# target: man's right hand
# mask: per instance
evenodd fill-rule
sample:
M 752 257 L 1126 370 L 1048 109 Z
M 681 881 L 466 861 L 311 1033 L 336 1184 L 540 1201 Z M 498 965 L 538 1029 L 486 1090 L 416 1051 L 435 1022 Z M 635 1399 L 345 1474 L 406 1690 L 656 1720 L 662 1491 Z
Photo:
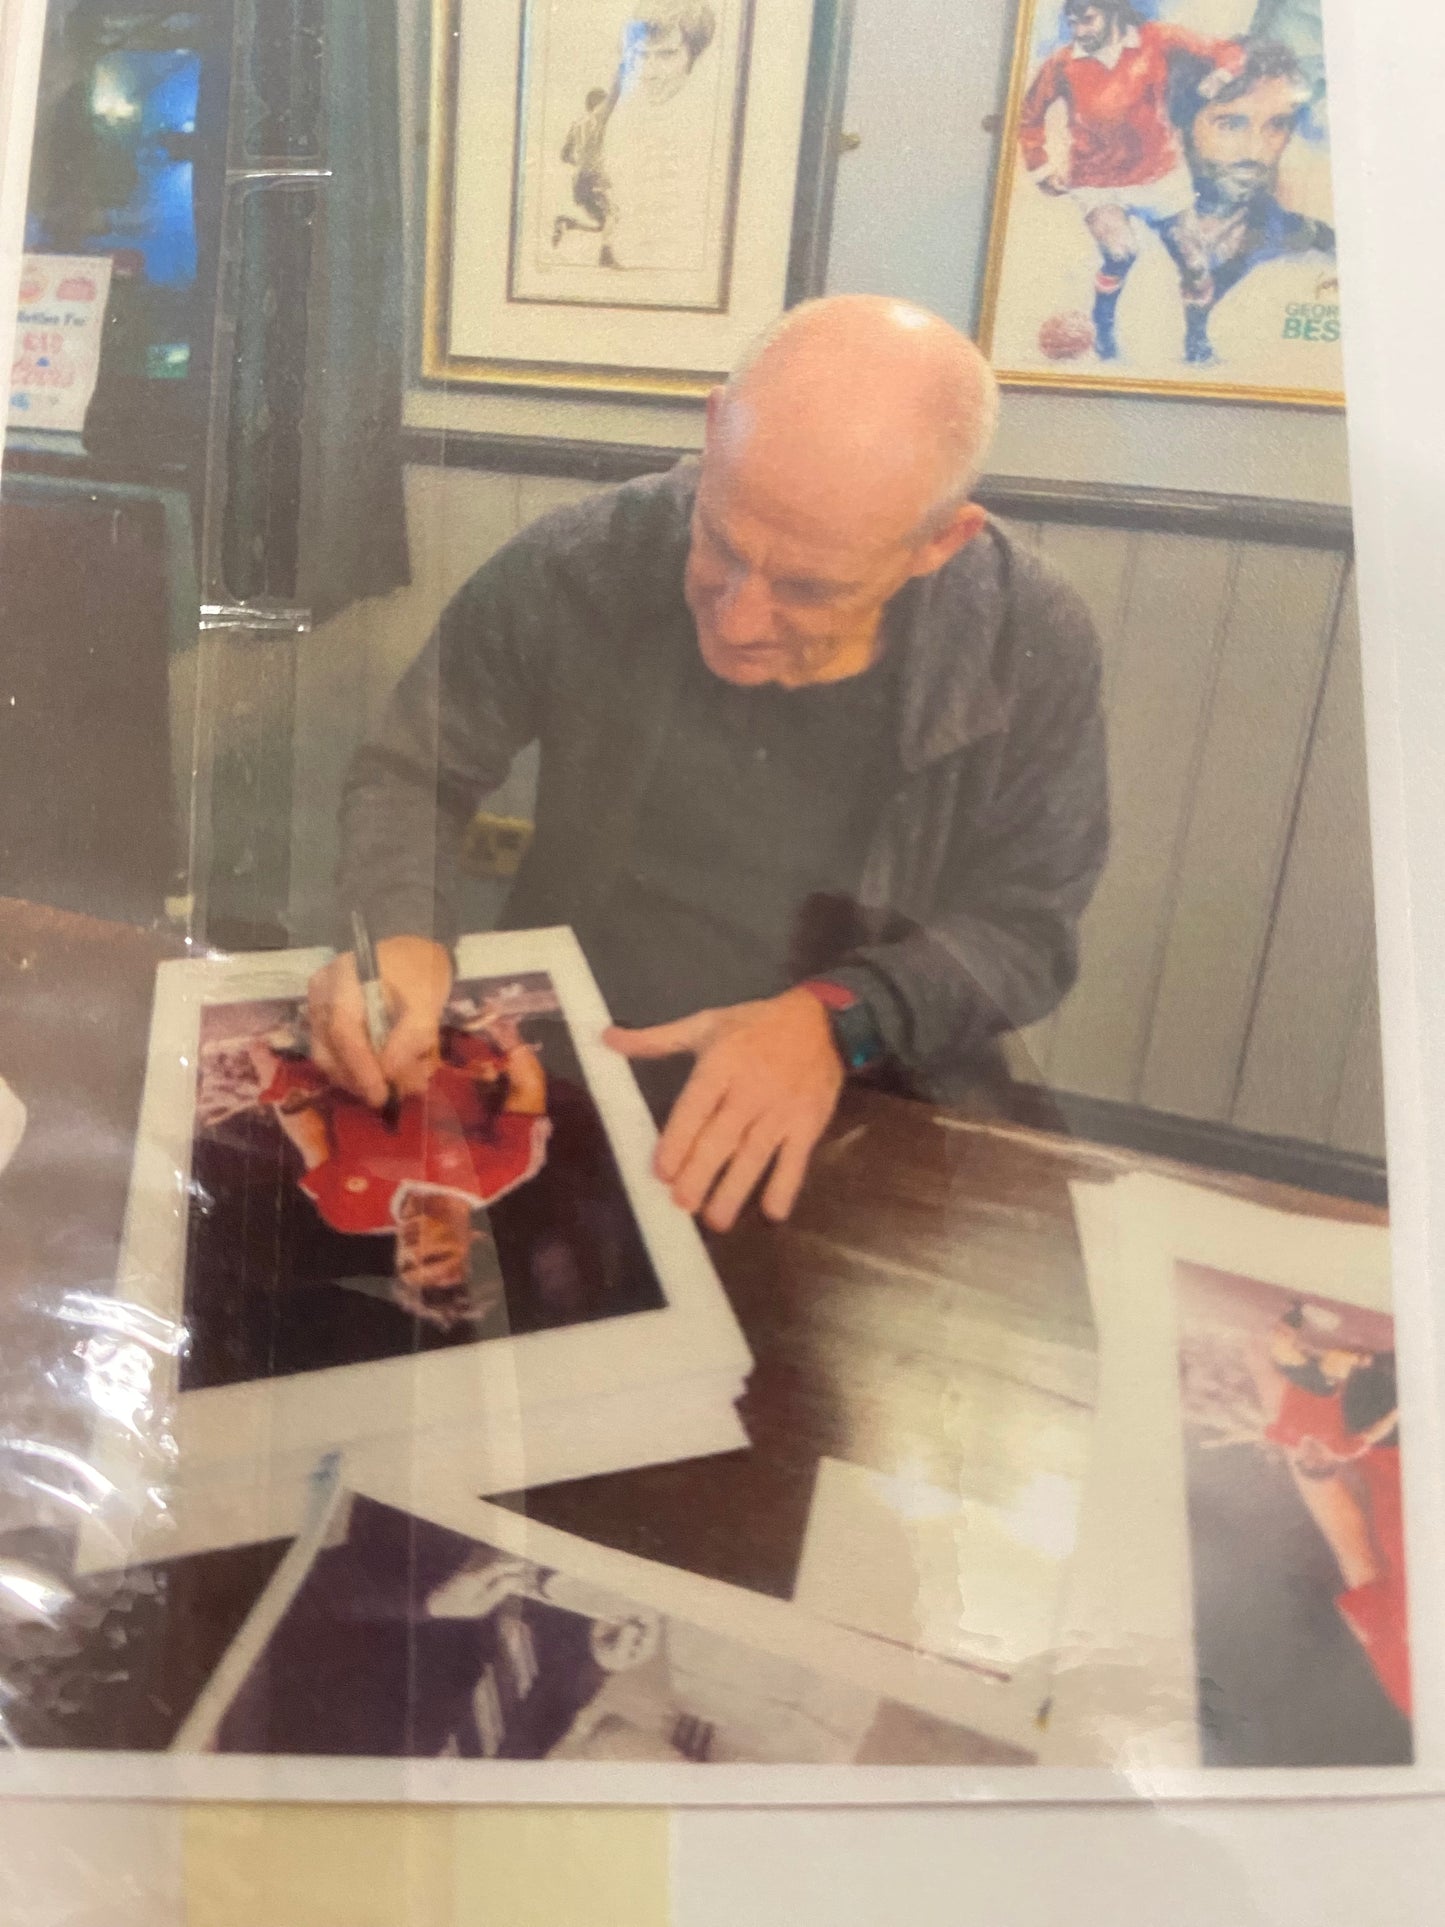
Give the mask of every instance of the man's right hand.
M 315 974 L 308 989 L 311 1056 L 333 1081 L 379 1110 L 393 1093 L 404 1097 L 422 1094 L 439 1062 L 440 1019 L 452 987 L 452 958 L 445 946 L 423 937 L 401 936 L 382 940 L 376 947 L 377 963 L 393 1025 L 385 1047 L 378 1057 L 369 1040 L 363 994 L 353 954 L 341 954 Z

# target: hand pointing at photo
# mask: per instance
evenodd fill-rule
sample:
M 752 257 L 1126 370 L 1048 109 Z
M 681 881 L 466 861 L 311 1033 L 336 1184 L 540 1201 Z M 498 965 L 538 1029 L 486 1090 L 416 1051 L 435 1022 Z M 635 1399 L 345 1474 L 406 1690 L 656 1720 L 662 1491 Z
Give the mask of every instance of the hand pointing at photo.
M 762 1209 L 772 1220 L 785 1220 L 796 1203 L 813 1149 L 833 1116 L 845 1074 L 823 1005 L 808 990 L 797 988 L 774 998 L 698 1014 L 646 1030 L 609 1029 L 605 1041 L 630 1059 L 657 1059 L 690 1052 L 698 1061 L 673 1110 L 656 1151 L 655 1168 L 682 1210 L 702 1214 L 712 1230 L 731 1229 L 750 1196 L 772 1166 L 762 1196 Z

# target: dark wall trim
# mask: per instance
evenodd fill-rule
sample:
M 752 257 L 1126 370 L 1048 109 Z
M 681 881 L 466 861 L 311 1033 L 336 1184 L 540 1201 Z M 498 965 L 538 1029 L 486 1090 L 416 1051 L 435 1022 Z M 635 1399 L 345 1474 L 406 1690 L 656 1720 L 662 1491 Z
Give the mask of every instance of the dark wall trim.
M 180 462 L 132 461 L 113 456 L 95 456 L 76 450 L 18 447 L 13 441 L 4 445 L 3 478 L 52 479 L 82 485 L 113 486 L 160 491 L 183 491 L 190 487 L 191 473 L 189 465 Z
M 1014 1083 L 1005 1094 L 1004 1105 L 1011 1119 L 1019 1124 L 1214 1170 L 1247 1176 L 1382 1207 L 1388 1203 L 1385 1165 L 1382 1161 L 1298 1140 L 1268 1137 L 1225 1125 L 1151 1111 L 1136 1105 L 1054 1091 L 1041 1086 Z
M 1217 495 L 1203 492 L 1070 483 L 1027 478 L 985 476 L 978 487 L 978 499 L 994 514 L 1021 520 L 1064 522 L 1135 530 L 1193 534 L 1223 540 L 1249 540 L 1299 547 L 1347 551 L 1352 547 L 1352 520 L 1349 508 L 1260 497 Z
M 1348 508 L 1189 491 L 1124 488 L 1116 485 L 1054 482 L 1042 479 L 986 476 L 976 494 L 989 512 L 1015 519 L 1199 535 L 1221 540 L 1248 540 L 1298 547 L 1346 551 L 1352 546 L 1352 523 Z M 411 429 L 404 434 L 404 459 L 415 464 L 617 483 L 668 468 L 685 452 L 675 447 Z
M 521 437 L 463 431 L 406 428 L 403 432 L 403 459 L 412 464 L 537 476 L 562 477 L 602 483 L 617 483 L 670 468 L 686 450 L 661 445 L 604 443 L 543 437 Z

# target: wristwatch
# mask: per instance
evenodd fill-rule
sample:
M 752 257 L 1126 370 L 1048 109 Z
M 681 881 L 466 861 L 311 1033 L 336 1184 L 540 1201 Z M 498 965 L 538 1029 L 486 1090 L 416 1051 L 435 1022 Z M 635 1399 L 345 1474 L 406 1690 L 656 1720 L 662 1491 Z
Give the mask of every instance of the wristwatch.
M 886 1046 L 872 1010 L 866 1000 L 846 986 L 826 977 L 816 977 L 804 981 L 801 986 L 821 1003 L 827 1015 L 835 1046 L 846 1069 L 851 1073 L 861 1072 L 878 1063 L 886 1054 Z

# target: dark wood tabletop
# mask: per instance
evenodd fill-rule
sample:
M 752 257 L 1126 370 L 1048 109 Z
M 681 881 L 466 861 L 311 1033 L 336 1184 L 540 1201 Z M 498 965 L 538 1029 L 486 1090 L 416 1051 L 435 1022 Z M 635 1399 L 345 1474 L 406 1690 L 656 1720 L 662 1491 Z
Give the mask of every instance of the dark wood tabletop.
M 962 1114 L 864 1089 L 850 1089 L 818 1154 L 793 1221 L 777 1228 L 754 1214 L 709 1248 L 756 1360 L 741 1410 L 751 1450 L 509 1495 L 499 1502 L 592 1540 L 784 1598 L 793 1590 L 819 1459 L 832 1456 L 987 1499 L 1000 1497 L 1027 1471 L 1080 1471 L 1097 1372 L 1093 1326 L 1068 1183 L 1175 1165 L 1012 1123 L 996 1092 Z M 84 1352 L 96 1329 L 86 1310 L 113 1282 L 144 1066 L 151 983 L 165 940 L 0 899 L 0 1070 L 32 1108 L 23 1151 L 0 1181 L 0 1389 L 0 1549 L 61 1573 L 74 1516 L 84 1502 L 84 1467 L 70 1466 L 74 1492 L 45 1496 L 65 1455 L 83 1453 L 88 1421 Z M 165 1745 L 284 1552 L 273 1545 L 214 1553 L 85 1584 L 57 1627 L 0 1630 L 0 1676 L 20 1689 L 5 1714 L 22 1744 L 143 1748 Z M 1373 1209 L 1187 1167 L 1183 1174 L 1277 1206 L 1376 1221 Z

